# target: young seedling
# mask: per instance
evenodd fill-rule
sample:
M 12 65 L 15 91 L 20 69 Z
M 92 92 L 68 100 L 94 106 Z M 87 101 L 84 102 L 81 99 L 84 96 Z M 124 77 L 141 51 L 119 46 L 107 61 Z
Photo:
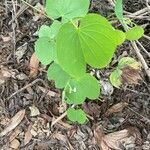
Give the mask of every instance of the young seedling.
M 47 75 L 49 80 L 54 80 L 57 88 L 63 89 L 62 96 L 65 100 L 68 105 L 68 107 L 74 104 L 74 108 L 70 107 L 67 111 L 67 115 L 70 120 L 74 122 L 77 122 L 82 124 L 86 122 L 87 118 L 85 112 L 79 107 L 87 98 L 93 100 L 98 98 L 100 94 L 100 86 L 96 78 L 86 71 L 87 65 L 99 69 L 107 67 L 111 61 L 116 50 L 117 46 L 121 45 L 125 40 L 132 33 L 124 33 L 123 31 L 117 30 L 113 27 L 109 21 L 101 15 L 88 13 L 90 2 L 89 0 L 46 0 L 46 12 L 49 18 L 53 18 L 53 22 L 51 26 L 42 25 L 38 33 L 39 37 L 35 44 L 35 52 L 42 64 L 47 65 L 51 64 L 48 69 Z M 138 38 L 142 36 L 138 35 Z

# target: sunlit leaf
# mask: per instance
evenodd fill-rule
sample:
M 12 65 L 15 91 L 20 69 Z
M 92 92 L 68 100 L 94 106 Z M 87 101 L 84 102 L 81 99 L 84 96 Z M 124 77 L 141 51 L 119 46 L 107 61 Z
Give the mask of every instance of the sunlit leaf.
M 85 113 L 82 109 L 78 109 L 70 108 L 67 110 L 67 116 L 69 119 L 70 120 L 74 122 L 79 122 L 77 123 L 84 124 L 86 122 L 87 118 Z
M 47 73 L 49 81 L 50 80 L 54 80 L 55 82 L 56 87 L 59 88 L 64 88 L 65 87 L 67 83 L 70 78 L 70 76 L 63 70 L 62 69 L 58 64 L 54 63 L 51 65 L 50 66 Z
M 141 38 L 144 34 L 144 29 L 143 28 L 139 26 L 136 26 L 130 29 L 126 32 L 126 39 L 131 40 L 137 40 Z
M 62 17 L 63 21 L 64 19 L 65 21 L 70 20 L 77 17 L 82 17 L 86 15 L 88 11 L 90 3 L 90 1 L 88 0 L 46 0 L 46 12 L 49 17 L 56 19 Z
M 51 62 L 56 59 L 56 53 L 55 46 L 55 42 L 48 39 L 50 38 L 47 37 L 42 37 L 38 39 L 35 43 L 35 53 L 42 64 L 47 65 Z

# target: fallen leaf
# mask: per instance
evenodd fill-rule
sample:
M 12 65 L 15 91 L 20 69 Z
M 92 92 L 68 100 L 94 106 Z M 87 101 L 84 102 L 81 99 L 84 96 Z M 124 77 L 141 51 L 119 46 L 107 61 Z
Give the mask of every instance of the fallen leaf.
M 97 143 L 101 150 L 110 150 L 114 149 L 117 150 L 121 150 L 125 148 L 126 146 L 127 145 L 132 144 L 132 145 L 136 144 L 137 140 L 140 141 L 141 141 L 141 136 L 139 130 L 136 128 L 131 127 L 123 130 L 112 133 L 105 135 L 100 127 L 97 127 L 94 131 L 94 136 Z M 141 144 L 140 142 L 137 144 Z
M 14 139 L 10 144 L 10 148 L 17 149 L 19 148 L 20 144 L 20 142 L 16 139 Z
M 30 59 L 30 64 L 29 65 L 30 71 L 30 75 L 28 76 L 32 77 L 36 77 L 38 73 L 39 63 L 39 61 L 35 53 L 33 53 Z
M 40 86 L 37 87 L 44 93 L 48 93 L 46 94 L 51 97 L 55 97 L 56 96 L 56 92 L 50 91 L 51 90 L 46 90 L 46 89 Z
M 119 102 L 121 103 L 118 103 L 112 106 L 107 110 L 106 115 L 107 116 L 109 116 L 111 114 L 121 112 L 127 105 L 128 107 L 128 103 L 124 102 Z
M 139 79 L 140 81 L 142 79 L 140 74 L 141 70 L 139 69 L 134 69 L 133 67 L 129 66 L 125 66 L 122 70 L 122 76 L 121 74 L 122 83 L 126 84 L 126 83 L 130 85 L 133 85 L 131 84 L 135 85 L 139 83 Z
M 18 129 L 14 129 L 16 130 L 11 134 L 9 138 L 9 142 L 13 141 L 21 132 L 22 131 Z
M 30 142 L 32 138 L 31 129 L 31 125 L 29 125 L 28 130 L 25 132 L 24 145 L 28 144 Z
M 35 106 L 34 105 L 30 107 L 29 108 L 31 112 L 30 116 L 32 117 L 40 115 L 39 109 Z
M 0 133 L 0 137 L 2 137 L 14 129 L 20 124 L 23 119 L 25 115 L 25 110 L 23 110 L 19 111 L 13 118 L 11 118 L 9 125 Z

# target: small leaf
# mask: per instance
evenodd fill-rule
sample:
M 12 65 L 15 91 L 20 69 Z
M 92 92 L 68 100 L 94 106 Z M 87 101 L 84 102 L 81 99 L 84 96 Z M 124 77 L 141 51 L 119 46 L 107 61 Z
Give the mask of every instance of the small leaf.
M 77 123 L 84 124 L 85 123 L 87 119 L 86 115 L 84 111 L 80 109 L 69 108 L 67 111 L 67 116 L 69 119 L 70 120 L 74 122 L 79 122 Z
M 59 88 L 64 88 L 65 87 L 67 83 L 70 78 L 70 77 L 58 64 L 54 63 L 51 65 L 50 66 L 48 70 L 48 74 L 47 72 L 48 78 L 50 80 L 54 80 L 55 82 L 56 87 Z
M 140 69 L 141 67 L 141 63 L 140 63 L 133 58 L 129 57 L 124 57 L 121 59 L 120 60 L 118 64 L 118 67 L 121 69 L 128 65 L 129 66 L 135 69 Z
M 40 30 L 38 32 L 38 36 L 41 37 L 50 37 L 51 33 L 51 31 L 50 27 L 46 25 L 42 25 L 40 28 Z
M 38 32 L 39 37 L 48 37 L 52 39 L 54 39 L 59 31 L 60 27 L 61 27 L 61 23 L 59 21 L 55 20 L 50 27 L 46 25 L 42 25 L 39 31 Z
M 136 26 L 130 29 L 126 32 L 126 39 L 131 40 L 137 40 L 141 38 L 144 34 L 144 29 L 143 28 L 139 26 Z
M 68 87 L 65 92 L 67 99 L 67 103 L 72 104 L 81 104 L 85 101 L 86 97 L 90 99 L 95 99 L 99 96 L 100 92 L 100 87 L 97 80 L 92 76 L 88 74 L 85 74 L 83 77 L 78 80 L 74 79 L 70 80 Z
M 119 88 L 122 83 L 121 80 L 122 71 L 119 69 L 114 70 L 111 74 L 110 77 L 111 84 L 117 88 Z
M 56 59 L 55 44 L 55 42 L 54 41 L 50 41 L 47 37 L 42 37 L 38 39 L 35 43 L 35 53 L 42 64 L 47 65 L 52 62 L 52 61 Z
M 117 17 L 120 21 L 123 21 L 124 20 L 123 13 L 122 0 L 116 0 L 115 7 L 115 13 Z
M 29 108 L 31 112 L 30 116 L 32 117 L 40 115 L 39 109 L 34 105 L 30 107 Z
M 90 1 L 88 0 L 46 0 L 46 12 L 48 16 L 53 18 L 56 19 L 62 17 L 63 20 L 70 20 L 77 17 L 82 17 L 86 15 L 87 14 L 90 3 Z

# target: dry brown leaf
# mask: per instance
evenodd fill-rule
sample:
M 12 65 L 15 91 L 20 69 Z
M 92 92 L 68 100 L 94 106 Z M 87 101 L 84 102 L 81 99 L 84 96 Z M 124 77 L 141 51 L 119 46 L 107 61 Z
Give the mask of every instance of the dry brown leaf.
M 101 149 L 102 150 L 109 150 L 113 149 L 118 150 L 122 150 L 125 146 L 130 144 L 134 144 L 138 141 L 141 141 L 141 137 L 140 133 L 137 128 L 134 128 L 132 127 L 119 131 L 105 135 L 101 129 L 99 128 L 101 127 L 97 127 L 94 131 L 94 136 L 98 145 Z
M 13 141 L 21 132 L 22 131 L 16 128 L 14 132 L 10 135 L 9 140 L 9 142 Z
M 58 140 L 62 141 L 66 143 L 67 141 L 67 140 L 66 136 L 60 133 L 56 133 L 53 135 L 53 139 L 54 138 Z
M 31 130 L 31 126 L 30 124 L 26 133 L 25 132 L 24 145 L 28 144 L 31 140 L 32 138 Z
M 25 115 L 25 110 L 23 110 L 19 111 L 13 118 L 11 118 L 9 125 L 0 133 L 0 137 L 2 137 L 14 129 L 20 124 L 23 119 Z
M 14 139 L 10 144 L 10 148 L 17 149 L 19 148 L 20 144 L 20 142 L 16 139 Z
M 107 116 L 113 113 L 117 113 L 122 111 L 127 105 L 128 107 L 128 103 L 124 102 L 119 102 L 121 103 L 118 103 L 112 106 L 107 110 L 106 114 Z
M 48 93 L 46 94 L 51 97 L 55 97 L 56 96 L 56 92 L 55 92 L 48 90 L 48 91 L 44 88 L 40 86 L 37 87 L 44 93 Z
M 36 53 L 33 53 L 30 59 L 30 65 L 29 63 L 30 73 L 30 77 L 36 77 L 38 73 L 39 63 L 39 61 L 36 55 L 34 54 Z

